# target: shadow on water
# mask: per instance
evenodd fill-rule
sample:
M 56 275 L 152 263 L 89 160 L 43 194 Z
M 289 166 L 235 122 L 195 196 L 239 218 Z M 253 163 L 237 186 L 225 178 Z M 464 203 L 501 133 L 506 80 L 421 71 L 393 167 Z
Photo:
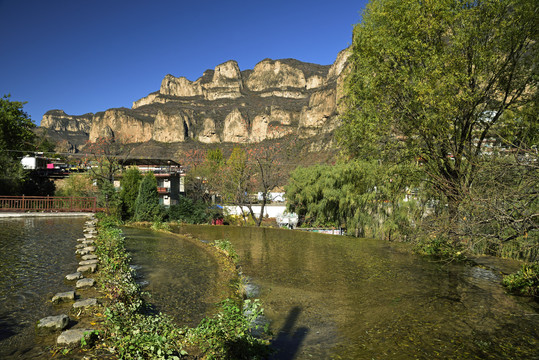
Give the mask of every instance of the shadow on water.
M 7 339 L 16 334 L 16 325 L 15 321 L 14 321 L 7 316 L 3 314 L 0 314 L 0 341 L 6 339 Z
M 279 332 L 277 337 L 272 341 L 272 345 L 276 350 L 275 354 L 270 358 L 277 360 L 294 360 L 299 351 L 299 350 L 309 331 L 308 327 L 299 327 L 293 332 L 294 327 L 298 319 L 301 312 L 301 307 L 294 307 L 289 313 L 283 326 Z

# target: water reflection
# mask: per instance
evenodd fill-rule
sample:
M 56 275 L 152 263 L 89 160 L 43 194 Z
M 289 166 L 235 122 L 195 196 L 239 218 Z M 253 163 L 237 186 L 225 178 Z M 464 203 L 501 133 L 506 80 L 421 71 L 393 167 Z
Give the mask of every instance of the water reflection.
M 231 241 L 240 256 L 244 271 L 261 289 L 260 295 L 276 336 L 275 345 L 281 350 L 276 359 L 340 359 L 489 358 L 493 359 L 516 358 L 533 358 L 538 356 L 539 318 L 537 311 L 513 296 L 506 295 L 499 282 L 499 277 L 491 271 L 458 264 L 440 264 L 403 252 L 383 242 L 285 230 L 229 227 L 188 226 L 177 229 L 208 240 L 227 238 Z M 289 344 L 284 339 L 293 339 L 293 333 L 302 341 Z M 293 356 L 286 352 L 288 346 L 294 347 Z M 290 329 L 281 334 L 278 329 Z M 291 318 L 295 324 L 290 328 Z

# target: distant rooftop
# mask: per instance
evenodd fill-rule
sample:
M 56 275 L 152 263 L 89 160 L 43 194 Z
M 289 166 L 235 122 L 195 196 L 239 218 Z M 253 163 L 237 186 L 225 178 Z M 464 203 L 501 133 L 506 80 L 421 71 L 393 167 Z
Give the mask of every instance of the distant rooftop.
M 123 166 L 124 165 L 151 166 L 180 166 L 180 164 L 174 161 L 169 159 L 147 158 L 129 158 L 122 161 Z

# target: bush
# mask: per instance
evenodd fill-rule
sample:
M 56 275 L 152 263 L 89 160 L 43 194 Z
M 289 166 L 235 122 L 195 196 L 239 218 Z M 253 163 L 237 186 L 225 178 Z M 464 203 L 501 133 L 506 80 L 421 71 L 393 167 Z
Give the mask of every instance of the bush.
M 504 276 L 502 283 L 510 292 L 516 293 L 522 295 L 531 296 L 539 299 L 539 266 L 538 262 L 533 264 L 524 264 L 520 270 L 516 273 Z
M 243 310 L 238 303 L 228 299 L 221 303 L 221 309 L 219 313 L 213 317 L 203 319 L 197 328 L 190 330 L 191 340 L 202 349 L 206 355 L 206 359 L 263 359 L 267 357 L 269 350 L 267 341 L 261 340 L 253 335 L 253 331 L 255 331 L 260 327 L 256 321 L 263 313 L 260 303 L 256 300 L 255 301 L 245 300 Z
M 200 201 L 193 201 L 192 199 L 182 196 L 180 196 L 178 203 L 169 207 L 166 211 L 165 217 L 170 221 L 175 221 L 183 223 L 194 224 L 199 224 L 208 222 L 209 218 L 209 215 L 206 210 L 206 206 L 204 202 Z

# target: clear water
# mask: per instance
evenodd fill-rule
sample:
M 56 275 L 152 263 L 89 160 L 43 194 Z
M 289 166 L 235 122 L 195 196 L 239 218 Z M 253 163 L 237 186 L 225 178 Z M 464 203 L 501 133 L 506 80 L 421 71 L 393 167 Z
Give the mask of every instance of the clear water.
M 148 300 L 155 308 L 155 312 L 161 312 L 171 315 L 179 325 L 196 326 L 204 316 L 215 308 L 215 304 L 229 296 L 230 288 L 226 282 L 221 281 L 218 261 L 208 252 L 194 242 L 173 234 L 167 234 L 144 229 L 132 228 L 122 228 L 126 241 L 126 246 L 132 258 L 132 263 L 137 272 L 138 280 L 143 286 L 143 290 L 149 292 L 151 296 Z
M 53 305 L 50 301 L 53 295 L 58 292 L 73 290 L 73 285 L 64 282 L 65 275 L 74 272 L 78 265 L 75 253 L 76 239 L 82 236 L 85 218 L 62 217 L 40 218 L 29 217 L 29 218 L 0 219 L 0 359 L 14 358 L 21 359 L 38 358 L 49 359 L 51 354 L 44 348 L 39 346 L 39 342 L 54 344 L 53 340 L 35 336 L 35 324 L 43 317 L 65 313 L 65 309 Z
M 506 294 L 500 284 L 501 275 L 495 271 L 459 264 L 445 264 L 409 254 L 385 242 L 287 230 L 214 226 L 182 226 L 175 231 L 192 234 L 204 240 L 229 239 L 240 256 L 243 270 L 258 287 L 275 337 L 274 344 L 278 351 L 274 359 L 539 359 L 539 313 L 536 303 Z M 512 263 L 499 259 L 490 259 L 491 264 L 497 262 L 506 267 L 516 267 Z

